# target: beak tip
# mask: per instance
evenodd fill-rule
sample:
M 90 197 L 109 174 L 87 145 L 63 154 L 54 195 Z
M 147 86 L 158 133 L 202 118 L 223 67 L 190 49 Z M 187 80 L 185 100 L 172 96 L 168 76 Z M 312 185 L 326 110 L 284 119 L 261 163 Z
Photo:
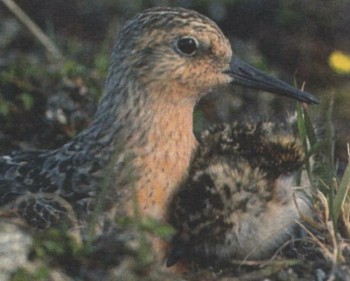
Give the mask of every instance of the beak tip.
M 307 92 L 300 91 L 300 95 L 295 97 L 294 98 L 298 100 L 298 98 L 301 102 L 313 105 L 319 104 L 321 102 L 315 96 Z
M 236 84 L 245 87 L 261 90 L 295 99 L 296 100 L 310 104 L 319 104 L 318 99 L 310 93 L 304 92 L 290 85 L 289 84 L 271 76 L 257 69 L 235 57 L 231 60 L 230 69 L 224 72 L 228 74 L 232 77 L 232 84 Z

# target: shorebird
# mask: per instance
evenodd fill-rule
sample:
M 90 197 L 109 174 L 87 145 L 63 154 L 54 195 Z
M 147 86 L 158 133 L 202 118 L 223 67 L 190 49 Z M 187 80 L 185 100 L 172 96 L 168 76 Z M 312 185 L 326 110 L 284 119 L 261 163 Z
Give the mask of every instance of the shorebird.
M 285 125 L 268 122 L 248 123 L 240 123 L 226 124 L 213 127 L 203 133 L 200 146 L 192 163 L 187 181 L 179 188 L 169 209 L 169 220 L 177 231 L 172 243 L 172 247 L 166 265 L 171 266 L 179 261 L 191 261 L 203 266 L 212 266 L 218 268 L 232 265 L 231 261 L 235 259 L 260 259 L 268 257 L 288 239 L 294 236 L 297 229 L 296 221 L 300 218 L 300 213 L 307 215 L 311 212 L 305 194 L 306 190 L 297 192 L 295 188 L 295 173 L 302 167 L 304 159 L 303 149 L 298 139 L 288 132 Z
M 135 215 L 134 200 L 142 217 L 151 217 L 160 221 L 165 221 L 167 217 L 167 208 L 174 193 L 188 174 L 190 163 L 198 144 L 193 132 L 193 110 L 198 100 L 216 88 L 230 84 L 264 90 L 308 103 L 317 103 L 317 99 L 309 93 L 300 91 L 289 85 L 260 71 L 241 61 L 232 53 L 230 44 L 217 25 L 206 17 L 194 11 L 181 8 L 153 8 L 140 13 L 126 23 L 115 42 L 104 92 L 91 126 L 79 134 L 66 144 L 54 150 L 15 152 L 0 158 L 0 204 L 6 204 L 21 195 L 37 193 L 53 193 L 63 198 L 71 204 L 78 215 L 84 216 L 86 206 L 93 207 L 99 194 L 104 190 L 104 195 L 101 202 L 102 211 L 112 217 L 128 215 Z

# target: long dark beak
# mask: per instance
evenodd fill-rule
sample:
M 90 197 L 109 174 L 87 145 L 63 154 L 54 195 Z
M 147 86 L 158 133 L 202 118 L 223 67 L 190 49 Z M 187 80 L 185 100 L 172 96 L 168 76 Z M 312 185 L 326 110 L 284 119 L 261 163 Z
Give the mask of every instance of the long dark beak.
M 319 103 L 316 97 L 306 92 L 301 91 L 282 81 L 278 79 L 268 75 L 261 71 L 244 62 L 237 58 L 233 58 L 230 65 L 230 70 L 224 72 L 231 75 L 233 79 L 232 84 L 235 84 L 250 88 L 262 90 L 295 99 L 306 103 L 315 104 Z

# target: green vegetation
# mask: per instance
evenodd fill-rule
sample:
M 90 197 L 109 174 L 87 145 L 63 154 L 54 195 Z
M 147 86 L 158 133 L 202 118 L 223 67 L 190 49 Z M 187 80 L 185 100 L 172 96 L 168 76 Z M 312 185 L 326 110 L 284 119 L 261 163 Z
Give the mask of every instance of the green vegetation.
M 48 280 L 50 268 L 46 266 L 42 266 L 34 271 L 35 272 L 29 272 L 28 270 L 24 269 L 20 269 L 15 272 L 11 279 L 11 281 L 44 281 Z
M 334 154 L 334 143 L 335 139 L 332 119 L 333 105 L 333 96 L 328 101 L 327 111 L 320 115 L 325 116 L 323 123 L 323 138 L 319 137 L 319 133 L 312 122 L 310 116 L 307 106 L 298 105 L 298 127 L 300 136 L 307 155 L 305 166 L 311 185 L 313 194 L 311 198 L 314 208 L 316 218 L 308 218 L 306 222 L 306 229 L 311 239 L 318 250 L 323 254 L 324 258 L 330 261 L 334 266 L 344 264 L 348 258 L 344 248 L 350 247 L 349 243 L 344 241 L 350 237 L 350 194 L 349 190 L 350 184 L 350 164 L 348 163 L 342 174 L 338 176 L 337 171 L 336 160 Z M 332 272 L 331 276 L 336 276 L 336 272 Z M 349 150 L 347 150 L 348 157 L 350 157 Z
M 350 165 L 348 164 L 341 178 L 337 179 L 337 168 L 335 164 L 336 162 L 334 154 L 334 140 L 335 140 L 332 120 L 333 102 L 332 97 L 329 102 L 328 110 L 325 114 L 326 117 L 323 123 L 324 125 L 324 135 L 322 139 L 318 139 L 316 130 L 311 120 L 307 106 L 303 108 L 299 105 L 297 110 L 298 112 L 298 125 L 300 137 L 306 152 L 307 158 L 305 165 L 311 184 L 323 193 L 327 199 L 330 215 L 334 228 L 337 234 L 339 221 L 341 216 L 349 217 L 350 211 L 349 207 Z M 350 233 L 346 233 L 346 237 L 350 237 Z M 348 150 L 348 156 L 350 157 Z

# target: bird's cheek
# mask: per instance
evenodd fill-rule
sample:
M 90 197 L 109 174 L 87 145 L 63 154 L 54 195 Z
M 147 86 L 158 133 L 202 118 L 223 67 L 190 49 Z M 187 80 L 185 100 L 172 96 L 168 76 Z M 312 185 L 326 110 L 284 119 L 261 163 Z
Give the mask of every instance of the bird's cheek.
M 224 73 L 219 72 L 212 76 L 211 85 L 210 85 L 211 87 L 222 86 L 228 84 L 232 82 L 232 77 Z
M 199 81 L 198 73 L 195 71 L 193 71 L 187 67 L 183 66 L 179 66 L 174 73 L 174 76 L 177 82 L 181 85 L 185 87 L 193 86 L 195 84 Z
M 230 84 L 232 82 L 233 78 L 229 75 L 225 73 L 220 73 L 219 77 L 220 85 Z

